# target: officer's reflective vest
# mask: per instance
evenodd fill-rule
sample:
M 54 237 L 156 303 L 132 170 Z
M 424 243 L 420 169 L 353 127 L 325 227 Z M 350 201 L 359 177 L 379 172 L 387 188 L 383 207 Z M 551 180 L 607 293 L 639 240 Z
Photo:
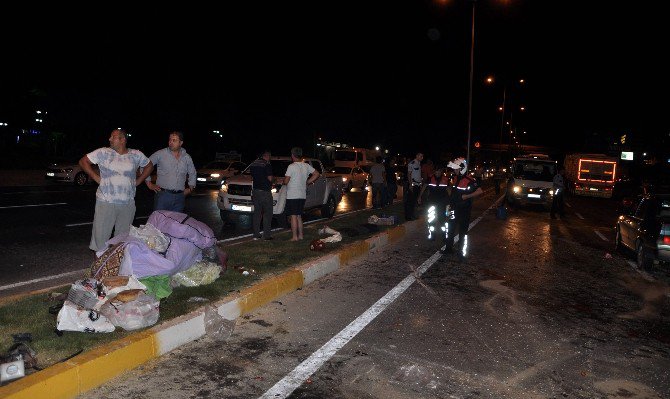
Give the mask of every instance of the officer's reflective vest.
M 428 185 L 434 187 L 448 187 L 449 185 L 449 178 L 443 174 L 438 181 L 434 174 L 430 177 Z

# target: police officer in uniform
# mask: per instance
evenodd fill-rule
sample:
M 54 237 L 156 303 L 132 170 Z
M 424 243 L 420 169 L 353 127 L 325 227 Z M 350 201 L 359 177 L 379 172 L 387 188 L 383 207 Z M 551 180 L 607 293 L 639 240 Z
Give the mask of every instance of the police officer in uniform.
M 423 153 L 417 153 L 415 159 L 410 162 L 407 167 L 407 189 L 404 194 L 405 198 L 405 221 L 416 220 L 415 209 L 422 183 L 421 168 L 421 162 L 423 159 Z
M 428 234 L 428 239 L 432 241 L 437 235 L 445 237 L 446 230 L 447 226 L 446 221 L 446 214 L 448 199 L 448 192 L 447 190 L 450 185 L 449 177 L 441 167 L 437 166 L 434 172 L 427 180 L 427 185 L 422 188 L 422 193 L 424 188 L 428 187 L 428 207 L 427 212 Z
M 448 254 L 453 253 L 453 245 L 456 234 L 459 234 L 458 251 L 458 256 L 460 261 L 464 261 L 467 254 L 467 234 L 470 221 L 472 205 L 472 198 L 479 196 L 483 193 L 478 181 L 474 177 L 466 175 L 467 169 L 467 161 L 463 158 L 458 158 L 449 162 L 448 167 L 456 171 L 452 181 L 453 184 L 450 197 L 450 213 L 447 226 L 445 249 L 442 253 Z

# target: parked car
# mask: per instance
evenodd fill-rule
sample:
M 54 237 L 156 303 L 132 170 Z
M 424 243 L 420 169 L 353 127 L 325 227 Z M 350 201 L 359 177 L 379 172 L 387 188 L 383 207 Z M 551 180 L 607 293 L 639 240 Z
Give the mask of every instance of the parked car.
M 216 160 L 218 161 L 213 161 L 205 165 L 200 169 L 197 170 L 197 185 L 202 186 L 216 186 L 220 188 L 224 180 L 225 179 L 240 174 L 247 166 L 245 163 L 237 161 L 224 161 Z
M 77 163 L 55 163 L 47 168 L 45 174 L 45 179 L 61 182 L 72 183 L 78 186 L 83 186 L 90 182 L 93 182 Z M 94 164 L 93 167 L 97 171 L 98 166 Z
M 239 216 L 253 214 L 252 187 L 253 179 L 248 167 L 242 174 L 226 179 L 219 192 L 217 202 L 221 217 L 224 222 L 236 223 Z M 307 186 L 306 201 L 304 207 L 305 211 L 320 209 L 322 217 L 332 218 L 342 197 L 342 183 L 341 178 L 331 178 L 324 176 L 323 167 L 320 161 L 316 159 L 307 158 L 303 161 L 309 163 L 320 173 L 320 177 L 311 185 Z M 286 156 L 272 156 L 271 163 L 275 180 L 272 187 L 273 207 L 273 215 L 277 220 L 279 225 L 284 228 L 287 224 L 287 219 L 285 215 L 286 187 L 283 182 L 287 168 L 292 162 L 291 158 Z
M 342 184 L 345 191 L 349 191 L 353 188 L 358 188 L 365 189 L 367 182 L 368 173 L 366 173 L 362 167 L 335 166 L 326 170 L 326 176 L 332 178 L 339 178 L 342 180 Z
M 618 249 L 629 249 L 635 251 L 637 264 L 640 269 L 647 269 L 656 263 L 666 263 L 670 261 L 670 194 L 647 194 L 637 198 L 636 200 L 624 199 L 624 206 L 623 213 L 617 218 L 615 244 Z

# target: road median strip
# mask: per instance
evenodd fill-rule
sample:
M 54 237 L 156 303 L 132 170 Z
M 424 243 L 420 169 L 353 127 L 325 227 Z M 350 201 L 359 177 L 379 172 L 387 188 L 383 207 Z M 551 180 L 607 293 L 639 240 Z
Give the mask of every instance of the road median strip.
M 284 295 L 309 284 L 384 245 L 399 240 L 409 231 L 419 227 L 423 222 L 419 220 L 392 227 L 361 240 L 344 243 L 343 247 L 317 258 L 309 260 L 275 275 L 269 275 L 249 287 L 231 293 L 220 299 L 185 314 L 164 320 L 158 325 L 139 332 L 132 332 L 116 340 L 91 349 L 69 360 L 52 365 L 41 371 L 33 373 L 0 388 L 0 397 L 14 399 L 47 397 L 52 398 L 70 398 L 89 390 L 152 359 L 167 353 L 180 346 L 205 336 L 205 313 L 208 306 L 214 306 L 220 316 L 228 320 L 234 320 Z M 368 217 L 366 211 L 358 220 Z M 302 241 L 302 246 L 310 243 L 307 239 Z M 379 211 L 369 210 L 374 213 Z

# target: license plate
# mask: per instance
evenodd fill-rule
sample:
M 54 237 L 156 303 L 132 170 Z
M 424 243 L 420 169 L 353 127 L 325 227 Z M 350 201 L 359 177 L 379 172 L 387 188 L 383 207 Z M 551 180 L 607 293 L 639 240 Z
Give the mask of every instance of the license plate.
M 528 194 L 528 198 L 541 198 L 541 195 L 539 194 Z
M 589 188 L 590 191 L 598 191 L 598 188 Z
M 197 181 L 205 182 L 206 180 L 206 178 L 197 178 Z
M 54 177 L 55 175 L 55 173 L 53 172 L 47 172 L 46 175 L 50 177 Z
M 247 212 L 251 212 L 252 210 L 251 206 L 237 205 L 232 205 L 232 210 Z

